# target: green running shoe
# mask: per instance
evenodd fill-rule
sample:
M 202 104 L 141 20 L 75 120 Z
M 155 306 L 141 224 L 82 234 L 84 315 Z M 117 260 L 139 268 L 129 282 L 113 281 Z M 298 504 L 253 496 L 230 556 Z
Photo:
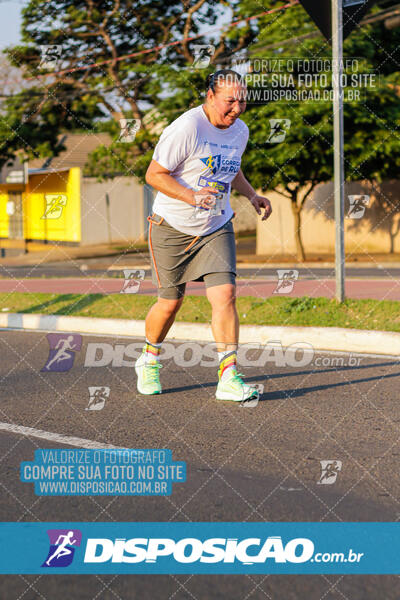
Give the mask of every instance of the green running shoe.
M 258 398 L 259 395 L 258 390 L 249 385 L 245 384 L 241 377 L 244 376 L 243 375 L 234 371 L 233 375 L 231 377 L 224 380 L 220 379 L 217 386 L 216 395 L 216 399 L 221 400 L 227 400 L 241 402 L 253 398 Z
M 142 353 L 135 363 L 135 369 L 137 376 L 137 389 L 139 393 L 146 395 L 158 394 L 162 393 L 162 389 L 159 376 L 159 370 L 163 366 L 156 360 L 149 362 L 144 360 L 144 351 Z

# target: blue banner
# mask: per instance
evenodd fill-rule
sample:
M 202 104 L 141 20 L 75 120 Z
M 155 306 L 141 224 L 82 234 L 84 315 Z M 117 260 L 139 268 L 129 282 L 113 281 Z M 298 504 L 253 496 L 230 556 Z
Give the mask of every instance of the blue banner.
M 108 495 L 172 495 L 172 483 L 186 481 L 186 464 L 182 461 L 173 461 L 171 449 L 111 449 L 107 450 L 77 449 L 37 449 L 35 453 L 34 461 L 23 461 L 20 466 L 20 481 L 34 483 L 35 495 L 57 496 Z
M 8 523 L 1 524 L 0 545 L 8 550 L 2 553 L 0 568 L 1 574 L 268 574 L 400 574 L 400 523 L 227 523 L 193 523 L 189 522 L 133 523 Z

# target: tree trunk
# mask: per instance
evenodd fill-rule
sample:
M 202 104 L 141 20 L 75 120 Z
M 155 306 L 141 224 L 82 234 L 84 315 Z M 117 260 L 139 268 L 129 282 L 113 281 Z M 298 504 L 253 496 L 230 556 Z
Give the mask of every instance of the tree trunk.
M 305 261 L 305 254 L 302 240 L 301 235 L 301 210 L 297 203 L 297 192 L 292 198 L 291 205 L 294 218 L 294 232 L 296 247 L 296 251 L 297 259 L 300 263 Z
M 398 218 L 395 230 L 394 229 L 393 224 L 391 224 L 389 229 L 390 243 L 390 253 L 394 255 L 395 247 L 395 240 L 397 236 L 400 231 L 400 218 Z
M 394 254 L 394 248 L 395 234 L 391 231 L 389 231 L 390 241 L 390 254 Z

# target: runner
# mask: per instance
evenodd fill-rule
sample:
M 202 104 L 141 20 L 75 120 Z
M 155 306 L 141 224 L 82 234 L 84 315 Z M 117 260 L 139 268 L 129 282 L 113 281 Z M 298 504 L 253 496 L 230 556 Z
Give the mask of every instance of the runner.
M 76 544 L 76 540 L 72 539 L 73 537 L 73 531 L 69 531 L 68 534 L 59 536 L 56 542 L 57 548 L 53 554 L 46 562 L 47 565 L 50 566 L 50 562 L 55 558 L 60 558 L 67 555 L 71 554 L 71 550 L 66 546 Z
M 68 354 L 67 350 L 74 350 L 75 346 L 71 343 L 73 340 L 73 336 L 71 335 L 64 339 L 60 339 L 55 347 L 58 351 L 48 363 L 46 366 L 46 369 L 49 370 L 51 365 L 55 362 L 57 363 L 63 360 L 68 360 L 72 357 Z
M 93 410 L 91 407 L 97 404 L 102 403 L 104 404 L 107 398 L 106 392 L 106 388 L 104 386 L 103 388 L 95 390 L 92 397 L 89 402 L 88 406 L 85 410 Z
M 246 196 L 259 215 L 264 208 L 263 220 L 269 217 L 272 209 L 269 200 L 257 194 L 245 177 L 240 167 L 242 155 L 248 140 L 248 127 L 238 118 L 246 106 L 246 88 L 240 76 L 232 70 L 220 70 L 207 79 L 207 94 L 205 104 L 187 111 L 165 129 L 156 147 L 145 180 L 158 191 L 153 207 L 148 236 L 152 265 L 152 278 L 158 289 L 158 301 L 151 308 L 146 318 L 146 343 L 135 367 L 138 378 L 138 391 L 143 394 L 156 394 L 162 391 L 159 375 L 161 346 L 182 304 L 187 281 L 205 281 L 207 297 L 212 307 L 212 329 L 218 352 L 219 364 L 216 398 L 222 400 L 242 401 L 253 397 L 259 392 L 244 382 L 237 370 L 237 351 L 239 335 L 239 322 L 235 301 L 236 257 L 234 231 L 232 221 L 234 214 L 229 201 L 231 187 Z

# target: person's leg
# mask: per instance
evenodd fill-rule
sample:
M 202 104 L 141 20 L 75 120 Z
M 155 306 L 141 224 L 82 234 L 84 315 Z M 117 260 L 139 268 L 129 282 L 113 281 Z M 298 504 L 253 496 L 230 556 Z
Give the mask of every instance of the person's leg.
M 237 351 L 239 332 L 239 319 L 236 307 L 236 286 L 230 282 L 224 284 L 207 287 L 206 292 L 212 308 L 212 321 L 211 323 L 213 335 L 216 343 L 218 352 Z
M 212 329 L 218 353 L 219 366 L 218 375 L 218 379 L 228 379 L 237 373 L 237 351 L 239 332 L 239 321 L 236 306 L 236 287 L 234 283 L 220 283 L 228 279 L 222 274 L 212 274 L 205 277 L 207 289 L 207 295 L 212 307 Z
M 214 273 L 203 276 L 207 289 L 207 297 L 212 307 L 212 329 L 217 348 L 219 360 L 218 381 L 216 393 L 216 398 L 220 400 L 245 401 L 257 394 L 255 389 L 244 383 L 237 371 L 237 354 L 239 335 L 239 319 L 236 307 L 236 294 L 235 275 L 231 273 Z
M 162 389 L 159 376 L 160 362 L 161 343 L 164 339 L 173 323 L 176 315 L 183 301 L 186 284 L 181 284 L 173 288 L 162 288 L 157 303 L 152 306 L 146 318 L 145 324 L 146 342 L 140 356 L 135 364 L 135 370 L 138 377 L 137 382 L 137 388 L 140 393 L 148 395 L 161 393 Z
M 175 319 L 177 313 L 183 302 L 183 297 L 175 299 L 170 299 L 159 297 L 157 303 L 152 306 L 145 320 L 145 326 L 146 338 L 149 342 L 157 344 L 161 343 L 165 338 Z

